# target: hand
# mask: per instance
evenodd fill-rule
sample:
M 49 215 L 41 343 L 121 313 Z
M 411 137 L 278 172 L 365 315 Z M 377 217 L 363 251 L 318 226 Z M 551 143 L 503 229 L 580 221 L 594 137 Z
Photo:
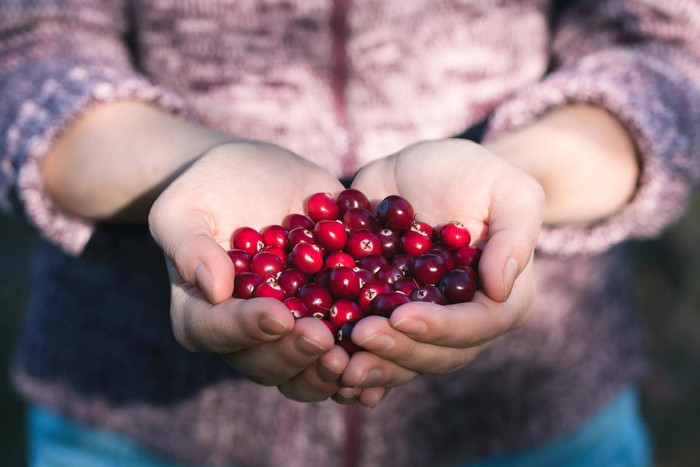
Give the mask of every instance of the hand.
M 352 335 L 353 341 L 368 351 L 353 354 L 340 382 L 347 387 L 390 387 L 406 383 L 420 374 L 451 372 L 463 367 L 475 358 L 490 341 L 520 325 L 530 314 L 535 293 L 532 269 L 533 251 L 543 217 L 544 197 L 540 185 L 531 177 L 477 144 L 464 140 L 440 140 L 419 143 L 367 166 L 357 175 L 353 187 L 363 191 L 375 203 L 389 194 L 399 194 L 411 202 L 419 220 L 436 226 L 455 220 L 461 221 L 473 235 L 473 243 L 484 246 L 478 272 L 485 290 L 477 293 L 472 302 L 445 306 L 414 302 L 401 306 L 389 318 L 369 317 L 357 324 Z
M 342 189 L 340 182 L 324 170 L 280 147 L 258 142 L 235 142 L 216 146 L 205 153 L 169 186 L 154 203 L 149 216 L 150 232 L 166 254 L 171 282 L 171 315 L 173 331 L 178 342 L 190 351 L 206 351 L 218 353 L 234 368 L 253 381 L 266 385 L 276 385 L 285 396 L 300 401 L 322 400 L 337 392 L 339 379 L 348 361 L 347 353 L 333 342 L 333 337 L 322 323 L 310 318 L 295 320 L 285 305 L 273 299 L 263 298 L 244 300 L 231 298 L 234 284 L 234 267 L 226 252 L 229 247 L 232 233 L 239 227 L 248 226 L 259 229 L 267 225 L 280 223 L 287 214 L 304 211 L 304 201 L 310 194 L 323 191 L 336 192 Z

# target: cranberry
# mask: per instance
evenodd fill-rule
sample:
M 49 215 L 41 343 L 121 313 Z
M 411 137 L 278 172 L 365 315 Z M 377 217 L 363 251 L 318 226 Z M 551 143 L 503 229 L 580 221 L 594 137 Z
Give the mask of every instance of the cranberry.
M 286 262 L 287 256 L 285 250 L 279 247 L 275 246 L 266 246 L 260 251 L 265 251 L 273 254 L 277 256 L 284 263 Z
M 262 282 L 255 287 L 253 293 L 254 298 L 266 297 L 273 298 L 279 301 L 283 301 L 286 297 L 286 293 L 284 291 L 277 283 L 274 279 Z
M 373 301 L 379 296 L 392 291 L 392 287 L 383 282 L 373 281 L 374 282 L 369 282 L 363 286 L 357 299 L 359 306 L 365 313 L 369 312 L 372 308 Z
M 382 243 L 382 255 L 388 259 L 393 258 L 396 254 L 398 250 L 400 240 L 400 236 L 399 232 L 389 229 L 382 229 L 375 233 L 380 239 Z
M 314 226 L 314 222 L 306 216 L 299 214 L 291 214 L 286 216 L 283 222 L 283 227 L 290 231 L 296 228 L 301 228 L 309 230 L 312 230 Z
M 480 248 L 473 246 L 466 246 L 457 250 L 454 254 L 455 262 L 457 266 L 467 266 L 476 269 L 478 268 L 478 263 L 482 253 L 482 251 Z
M 476 283 L 473 279 L 472 275 L 465 271 L 457 269 L 454 269 L 446 274 L 438 284 L 438 287 L 445 297 L 448 304 L 460 303 L 470 301 L 474 297 L 476 289 Z
M 373 304 L 372 310 L 373 314 L 388 318 L 395 309 L 402 305 L 411 301 L 407 296 L 402 293 L 392 291 L 381 295 L 376 298 Z
M 370 211 L 360 208 L 351 208 L 346 211 L 342 218 L 342 221 L 348 231 L 353 232 L 359 230 L 363 230 L 376 231 L 378 226 L 376 218 Z
M 379 281 L 384 282 L 390 285 L 394 284 L 395 282 L 403 277 L 403 275 L 399 269 L 393 266 L 389 265 L 380 268 L 374 275 L 375 279 Z
M 360 282 L 361 288 L 365 284 L 374 281 L 374 275 L 369 271 L 368 270 L 357 267 L 353 268 L 353 270 L 357 275 Z
M 352 354 L 363 350 L 353 342 L 352 343 L 351 337 L 352 331 L 354 328 L 355 323 L 344 323 L 337 331 L 335 335 L 336 341 L 348 354 Z
M 315 239 L 312 231 L 304 228 L 299 227 L 289 231 L 287 242 L 287 248 L 290 250 L 294 248 L 297 244 L 302 243 L 308 243 L 315 244 Z
M 243 272 L 246 272 L 250 270 L 250 265 L 251 255 L 242 250 L 234 249 L 227 252 L 232 261 L 234 266 L 234 270 L 236 274 Z
M 420 256 L 425 253 L 433 247 L 433 243 L 427 235 L 422 232 L 412 230 L 408 230 L 403 233 L 400 242 L 400 244 L 404 252 L 414 257 Z
M 251 271 L 261 277 L 265 278 L 269 276 L 276 277 L 281 273 L 284 268 L 284 262 L 276 255 L 267 251 L 260 251 L 254 255 L 251 261 L 250 268 Z
M 446 274 L 448 270 L 446 263 L 440 256 L 432 254 L 426 254 L 418 257 L 415 261 L 413 271 L 413 277 L 421 283 L 421 284 L 430 285 L 436 284 Z
M 297 292 L 297 297 L 301 299 L 304 304 L 314 317 L 320 319 L 328 316 L 330 308 L 333 302 L 332 296 L 328 290 L 317 284 L 310 283 L 302 286 Z
M 284 303 L 291 312 L 293 316 L 297 319 L 304 317 L 312 317 L 312 315 L 304 304 L 302 300 L 296 297 L 290 297 L 285 299 L 283 303 Z
M 334 220 L 338 218 L 339 210 L 337 203 L 330 193 L 314 193 L 307 201 L 306 206 L 309 217 L 316 222 L 323 220 Z
M 403 275 L 407 276 L 411 276 L 413 272 L 413 268 L 415 260 L 413 257 L 407 254 L 399 254 L 394 257 L 391 262 L 392 265 L 401 271 Z
M 249 227 L 244 227 L 239 229 L 234 233 L 232 241 L 233 249 L 239 249 L 244 251 L 251 255 L 255 254 L 265 246 L 260 233 Z
M 343 223 L 337 220 L 321 220 L 315 225 L 313 234 L 317 244 L 324 248 L 327 251 L 331 252 L 341 250 L 345 247 L 348 239 L 348 235 L 344 226 Z
M 471 237 L 469 232 L 464 225 L 457 221 L 453 221 L 443 226 L 440 230 L 440 240 L 445 246 L 453 250 L 457 250 L 468 245 L 471 241 Z
M 377 209 L 377 218 L 388 228 L 398 230 L 406 229 L 413 224 L 415 215 L 413 208 L 405 198 L 397 195 L 390 195 L 383 199 Z
M 429 237 L 432 241 L 435 237 L 435 232 L 433 227 L 426 223 L 422 222 L 414 222 L 410 227 L 410 229 L 423 233 Z
M 393 287 L 394 291 L 395 291 L 408 295 L 412 292 L 411 291 L 418 288 L 418 285 L 415 279 L 411 277 L 403 277 L 394 282 Z
M 297 244 L 292 250 L 290 254 L 290 258 L 295 267 L 306 274 L 313 274 L 319 271 L 323 268 L 323 253 L 318 246 L 303 242 Z
M 372 232 L 365 230 L 359 230 L 351 233 L 348 239 L 346 249 L 348 253 L 356 259 L 359 259 L 365 256 L 372 255 L 379 255 L 382 251 L 382 245 L 380 239 Z
M 350 299 L 356 297 L 360 290 L 360 281 L 356 273 L 351 268 L 345 267 L 338 267 L 330 270 L 329 288 L 332 294 L 336 297 L 344 299 Z
M 445 297 L 438 287 L 431 285 L 425 285 L 411 291 L 409 298 L 413 301 L 417 301 L 428 302 L 443 305 L 447 304 Z
M 347 253 L 343 252 L 333 252 L 326 257 L 325 263 L 325 267 L 329 268 L 333 268 L 337 267 L 342 266 L 353 268 L 356 266 L 355 259 Z
M 263 281 L 261 277 L 251 272 L 243 272 L 236 275 L 234 281 L 234 288 L 233 297 L 244 299 L 252 298 L 255 287 Z
M 319 285 L 328 290 L 330 290 L 330 277 L 332 269 L 325 267 L 315 275 L 313 279 L 313 283 Z
M 278 247 L 284 249 L 286 245 L 287 240 L 288 230 L 280 225 L 269 225 L 264 228 L 260 231 L 264 244 L 267 246 L 273 246 Z
M 277 279 L 278 284 L 281 286 L 286 293 L 290 297 L 296 294 L 297 291 L 300 287 L 308 282 L 308 276 L 299 270 L 294 268 L 288 268 L 282 271 Z
M 360 208 L 368 210 L 370 209 L 370 204 L 368 199 L 361 191 L 354 189 L 347 189 L 338 194 L 337 201 L 341 217 L 349 209 L 356 208 Z
M 369 271 L 374 275 L 381 267 L 389 265 L 388 260 L 384 256 L 380 255 L 370 255 L 362 257 L 358 261 L 358 267 L 365 269 Z
M 340 328 L 344 324 L 350 322 L 357 322 L 364 316 L 358 305 L 355 301 L 344 299 L 340 299 L 333 303 L 330 309 L 329 316 L 330 321 L 336 328 Z
M 439 256 L 445 261 L 448 270 L 454 269 L 455 265 L 455 261 L 453 253 L 449 249 L 444 246 L 440 244 L 434 244 L 432 249 L 428 250 L 425 254 L 434 254 Z

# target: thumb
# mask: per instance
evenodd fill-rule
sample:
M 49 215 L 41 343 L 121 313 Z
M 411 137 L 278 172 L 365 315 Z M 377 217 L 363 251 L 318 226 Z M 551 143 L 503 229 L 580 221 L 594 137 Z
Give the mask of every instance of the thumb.
M 195 286 L 213 303 L 219 303 L 231 297 L 233 292 L 234 276 L 234 266 L 225 249 L 221 247 L 215 239 L 207 222 L 201 215 L 179 211 L 174 219 L 164 214 L 157 209 L 153 209 L 149 218 L 149 228 L 154 239 L 159 244 L 179 275 L 187 282 Z M 175 282 L 171 276 L 171 283 Z

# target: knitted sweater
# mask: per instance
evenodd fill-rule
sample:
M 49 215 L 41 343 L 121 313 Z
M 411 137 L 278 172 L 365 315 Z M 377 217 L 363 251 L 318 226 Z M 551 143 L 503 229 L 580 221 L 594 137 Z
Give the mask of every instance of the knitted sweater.
M 199 463 L 254 465 L 341 465 L 350 457 L 362 465 L 438 465 L 530 447 L 565 434 L 641 373 L 643 366 L 642 327 L 631 296 L 623 251 L 615 245 L 629 238 L 654 235 L 677 217 L 700 174 L 698 126 L 700 119 L 700 7 L 694 1 L 400 0 L 303 0 L 128 0 L 0 0 L 0 204 L 34 226 L 44 238 L 35 256 L 27 312 L 12 374 L 17 388 L 29 400 L 49 406 L 83 422 L 117 430 L 174 459 Z M 635 198 L 615 215 L 593 225 L 546 227 L 539 240 L 536 271 L 539 287 L 537 311 L 524 326 L 500 338 L 468 367 L 445 376 L 424 376 L 398 388 L 376 409 L 339 406 L 332 402 L 305 404 L 288 401 L 273 388 L 263 388 L 240 377 L 215 355 L 186 353 L 173 339 L 168 317 L 168 283 L 161 254 L 143 226 L 96 225 L 62 211 L 46 194 L 41 177 L 42 158 L 62 131 L 91 106 L 120 99 L 141 100 L 236 135 L 279 143 L 345 177 L 365 163 L 421 139 L 453 136 L 489 116 L 486 139 L 526 125 L 553 107 L 580 101 L 605 107 L 623 123 L 636 143 L 642 170 Z

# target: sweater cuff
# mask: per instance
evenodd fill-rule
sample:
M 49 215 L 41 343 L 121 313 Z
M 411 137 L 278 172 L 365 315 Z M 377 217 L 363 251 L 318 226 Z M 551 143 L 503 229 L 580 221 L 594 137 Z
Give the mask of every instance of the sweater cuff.
M 497 109 L 484 139 L 490 140 L 531 123 L 553 108 L 576 103 L 586 103 L 605 108 L 622 123 L 635 143 L 640 165 L 640 173 L 637 189 L 631 200 L 615 214 L 595 223 L 584 225 L 544 226 L 537 246 L 541 253 L 563 255 L 599 253 L 626 239 L 654 236 L 680 216 L 690 194 L 691 186 L 690 163 L 691 151 L 692 119 L 687 115 L 689 103 L 683 100 L 683 85 L 669 77 L 662 64 L 627 51 L 611 50 L 586 57 L 573 66 L 554 72 L 539 83 L 523 91 Z
M 15 122 L 8 128 L 6 142 L 9 153 L 14 155 L 17 171 L 16 199 L 27 220 L 39 230 L 40 234 L 72 255 L 80 254 L 90 238 L 94 229 L 94 222 L 74 215 L 60 208 L 46 192 L 42 175 L 43 159 L 56 140 L 78 117 L 93 107 L 102 103 L 120 100 L 135 100 L 154 104 L 167 111 L 192 117 L 181 99 L 164 89 L 154 85 L 141 76 L 126 71 L 95 66 L 89 67 L 78 65 L 72 67 L 61 81 L 50 79 L 42 84 L 38 93 L 20 103 Z

